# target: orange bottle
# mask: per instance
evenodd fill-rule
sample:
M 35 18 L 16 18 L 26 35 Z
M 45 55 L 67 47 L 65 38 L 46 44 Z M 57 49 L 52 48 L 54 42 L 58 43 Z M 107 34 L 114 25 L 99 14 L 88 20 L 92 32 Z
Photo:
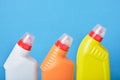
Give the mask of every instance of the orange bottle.
M 42 71 L 42 80 L 74 80 L 74 64 L 71 60 L 66 57 L 66 55 L 70 46 L 71 46 L 73 38 L 66 34 L 63 34 L 51 49 L 43 62 L 40 67 Z

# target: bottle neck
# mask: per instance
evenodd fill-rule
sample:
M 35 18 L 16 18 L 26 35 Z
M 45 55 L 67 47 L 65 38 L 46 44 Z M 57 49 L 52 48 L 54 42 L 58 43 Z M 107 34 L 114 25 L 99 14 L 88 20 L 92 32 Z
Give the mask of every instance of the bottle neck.
M 22 47 L 17 44 L 16 44 L 12 52 L 14 54 L 24 56 L 28 56 L 30 52 L 29 50 L 26 50 L 22 48 Z

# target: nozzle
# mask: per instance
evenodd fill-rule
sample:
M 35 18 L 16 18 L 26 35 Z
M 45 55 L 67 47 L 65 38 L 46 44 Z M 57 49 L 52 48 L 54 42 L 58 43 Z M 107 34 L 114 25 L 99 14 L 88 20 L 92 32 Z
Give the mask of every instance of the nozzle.
M 101 42 L 105 35 L 106 31 L 106 30 L 102 25 L 98 24 L 97 24 L 89 34 L 89 35 L 95 39 L 96 40 L 100 42 Z
M 58 46 L 62 49 L 66 51 L 68 51 L 68 50 L 71 46 L 73 39 L 73 38 L 65 33 L 58 39 L 57 43 L 56 41 L 56 46 Z
M 22 47 L 22 48 L 30 51 L 32 47 L 32 45 L 34 41 L 34 36 L 31 34 L 27 32 L 23 35 L 23 37 L 18 41 L 18 45 Z

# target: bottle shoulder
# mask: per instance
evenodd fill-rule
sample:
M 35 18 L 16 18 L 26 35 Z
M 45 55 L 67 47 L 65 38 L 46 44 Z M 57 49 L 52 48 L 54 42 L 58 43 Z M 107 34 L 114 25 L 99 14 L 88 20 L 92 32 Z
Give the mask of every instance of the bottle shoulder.
M 102 59 L 106 57 L 108 58 L 109 54 L 106 48 L 100 43 L 93 39 L 88 35 L 83 39 L 83 40 L 80 45 L 78 49 L 78 53 L 77 56 L 78 58 L 82 57 L 86 55 L 91 55 Z
M 31 62 L 36 63 L 37 63 L 37 60 L 34 58 L 30 56 L 27 56 L 26 59 Z
M 13 69 L 21 66 L 27 67 L 28 65 L 28 67 L 37 66 L 38 65 L 36 60 L 30 56 L 19 56 L 11 58 L 4 64 L 4 68 L 7 70 Z
M 66 66 L 66 68 L 69 67 L 74 67 L 74 62 L 68 58 L 64 57 L 66 58 L 57 58 L 55 62 L 56 64 L 53 66 L 55 67 L 59 66 L 58 67 L 60 66 L 65 68 Z
M 65 68 L 69 67 L 73 68 L 74 66 L 74 62 L 73 61 L 69 59 L 64 57 L 65 58 L 61 57 L 59 57 L 55 58 L 52 62 L 50 61 L 46 62 L 46 64 L 45 64 L 40 67 L 42 70 L 43 71 L 47 71 L 60 67 L 58 68 L 63 68 L 67 67 Z
M 100 49 L 106 51 L 104 52 L 108 52 L 108 50 L 99 42 L 95 40 L 88 35 L 82 40 L 82 41 L 78 49 L 79 50 L 80 49 L 85 50 L 83 49 L 87 50 L 88 48 L 97 47 Z

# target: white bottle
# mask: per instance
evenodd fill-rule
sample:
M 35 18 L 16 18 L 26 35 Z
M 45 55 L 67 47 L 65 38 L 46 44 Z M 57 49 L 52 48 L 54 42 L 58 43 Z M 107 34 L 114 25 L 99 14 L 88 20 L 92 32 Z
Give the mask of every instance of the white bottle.
M 32 45 L 34 40 L 34 36 L 32 34 L 26 33 L 18 42 L 15 46 L 11 53 L 10 54 L 4 65 L 5 70 L 6 80 L 37 80 L 38 76 L 37 69 L 38 71 L 38 66 L 37 61 L 30 56 L 30 54 L 29 54 L 32 47 Z

